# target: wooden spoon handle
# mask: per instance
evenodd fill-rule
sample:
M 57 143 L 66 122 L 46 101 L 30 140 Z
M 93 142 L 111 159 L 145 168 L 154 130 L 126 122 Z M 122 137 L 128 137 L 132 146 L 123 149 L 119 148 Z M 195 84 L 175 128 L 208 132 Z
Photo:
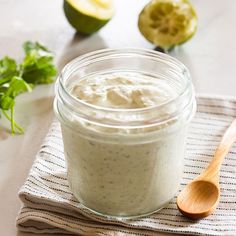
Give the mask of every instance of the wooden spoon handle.
M 206 170 L 202 173 L 201 177 L 207 178 L 212 180 L 218 181 L 219 176 L 218 174 L 220 170 L 221 165 L 224 158 L 229 151 L 229 150 L 232 145 L 236 140 L 236 120 L 235 118 L 224 134 L 220 143 L 215 152 L 214 157 L 208 166 Z

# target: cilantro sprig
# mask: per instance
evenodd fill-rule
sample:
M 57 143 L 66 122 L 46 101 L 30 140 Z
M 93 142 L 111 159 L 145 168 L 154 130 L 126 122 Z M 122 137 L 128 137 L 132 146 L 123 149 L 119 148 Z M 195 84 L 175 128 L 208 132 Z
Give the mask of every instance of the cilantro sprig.
M 12 134 L 24 132 L 23 128 L 14 120 L 14 116 L 15 98 L 20 94 L 26 92 L 30 92 L 35 85 L 40 84 L 47 84 L 52 83 L 57 72 L 55 65 L 53 63 L 54 58 L 52 53 L 45 47 L 41 45 L 37 42 L 30 42 L 28 41 L 23 44 L 23 47 L 25 54 L 23 61 L 19 64 L 13 59 L 6 56 L 0 60 L 0 114 L 4 115 L 6 119 L 10 121 L 11 126 Z

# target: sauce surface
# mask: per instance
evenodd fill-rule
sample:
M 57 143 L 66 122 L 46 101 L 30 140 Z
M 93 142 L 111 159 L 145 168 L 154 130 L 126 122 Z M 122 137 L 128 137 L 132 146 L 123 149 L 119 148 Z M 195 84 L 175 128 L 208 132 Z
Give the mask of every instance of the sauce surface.
M 114 74 L 116 73 L 108 75 L 104 76 L 104 75 L 93 77 L 88 77 L 79 81 L 72 89 L 72 94 L 79 99 L 91 104 L 102 107 L 131 109 L 140 108 L 151 107 L 156 105 L 160 105 L 176 96 L 176 92 L 171 89 L 170 85 L 166 81 L 148 76 L 133 74 L 129 73 L 123 74 Z

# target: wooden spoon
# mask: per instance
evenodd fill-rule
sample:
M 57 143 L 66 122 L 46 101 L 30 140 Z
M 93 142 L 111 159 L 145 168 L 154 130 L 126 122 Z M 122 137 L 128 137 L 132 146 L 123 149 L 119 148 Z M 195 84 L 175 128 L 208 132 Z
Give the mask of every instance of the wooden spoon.
M 236 140 L 236 118 L 226 131 L 216 151 L 213 159 L 208 166 L 205 171 L 186 186 L 181 192 L 177 198 L 177 206 L 181 213 L 188 217 L 192 219 L 200 219 L 205 217 L 211 214 L 215 209 L 219 202 L 220 194 L 219 177 L 219 173 L 222 162 L 229 150 L 232 145 Z

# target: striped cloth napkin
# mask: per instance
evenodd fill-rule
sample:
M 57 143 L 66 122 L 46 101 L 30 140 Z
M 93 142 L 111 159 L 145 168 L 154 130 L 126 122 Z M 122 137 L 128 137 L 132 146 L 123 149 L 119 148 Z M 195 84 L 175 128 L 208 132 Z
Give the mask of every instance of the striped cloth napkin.
M 61 134 L 59 123 L 54 121 L 32 167 L 27 180 L 19 192 L 19 196 L 23 203 L 23 206 L 17 218 L 17 226 L 22 231 L 40 233 L 66 233 L 83 235 L 116 236 L 132 235 L 143 236 L 156 235 L 156 231 L 194 235 L 236 235 L 236 145 L 232 147 L 230 152 L 225 159 L 222 166 L 220 179 L 221 191 L 221 200 L 214 214 L 200 221 L 191 221 L 182 216 L 177 209 L 176 204 L 176 198 L 171 201 L 168 206 L 159 212 L 147 217 L 134 220 L 119 221 L 104 218 L 96 215 L 90 212 L 81 205 L 74 197 L 69 189 L 66 174 L 65 164 Z M 198 110 L 196 115 L 190 126 L 187 142 L 187 154 L 185 159 L 184 174 L 181 185 L 181 189 L 191 180 L 197 176 L 207 165 L 212 158 L 215 150 L 224 132 L 236 115 L 236 100 L 202 96 L 198 98 Z

